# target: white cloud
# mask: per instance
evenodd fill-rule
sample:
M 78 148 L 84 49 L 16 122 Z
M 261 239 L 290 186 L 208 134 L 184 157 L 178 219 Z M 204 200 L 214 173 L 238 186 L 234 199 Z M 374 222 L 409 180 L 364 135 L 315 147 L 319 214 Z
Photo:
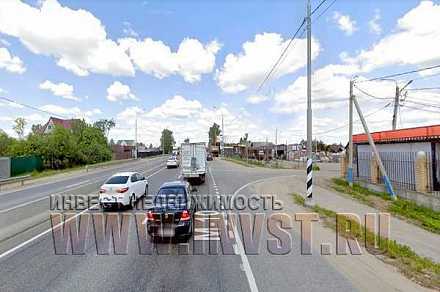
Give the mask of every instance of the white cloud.
M 246 100 L 248 103 L 253 104 L 259 104 L 269 99 L 268 98 L 268 97 L 264 95 L 250 95 Z
M 25 73 L 26 69 L 22 61 L 19 57 L 11 55 L 8 49 L 3 47 L 0 47 L 0 68 L 4 69 L 12 73 L 16 73 L 20 74 Z
M 0 39 L 0 43 L 5 46 L 10 46 L 10 42 L 5 39 L 1 38 Z
M 40 108 L 41 110 L 58 115 L 59 115 L 66 118 L 75 118 L 84 119 L 88 122 L 90 122 L 97 115 L 103 114 L 102 113 L 102 112 L 99 108 L 95 108 L 90 110 L 85 110 L 81 109 L 78 107 L 63 107 L 58 105 L 48 104 L 41 107 Z
M 143 110 L 138 107 L 128 107 L 116 116 L 117 127 L 111 131 L 110 136 L 115 139 L 134 139 L 134 126 L 136 115 L 138 119 L 138 127 L 143 130 L 138 132 L 139 141 L 149 144 L 159 145 L 161 131 L 165 128 L 172 130 L 177 143 L 180 144 L 185 138 L 189 137 L 191 141 L 203 142 L 208 140 L 208 129 L 215 122 L 220 125 L 222 113 L 224 118 L 225 136 L 225 141 L 236 142 L 247 132 L 255 140 L 262 140 L 265 138 L 262 134 L 264 127 L 259 124 L 260 121 L 254 121 L 245 110 L 241 109 L 231 111 L 228 106 L 223 104 L 217 109 L 204 107 L 198 100 L 186 98 L 182 96 L 176 95 L 168 99 L 158 106 L 147 111 Z
M 339 29 L 343 31 L 346 35 L 352 35 L 357 29 L 356 25 L 356 21 L 352 20 L 350 16 L 348 15 L 344 15 L 337 11 L 335 11 L 333 15 L 333 19 L 338 26 Z
M 398 20 L 395 32 L 383 38 L 367 50 L 363 50 L 357 55 L 353 57 L 346 56 L 345 63 L 359 66 L 361 72 L 369 72 L 382 67 L 393 65 L 413 65 L 422 67 L 440 62 L 440 52 L 438 49 L 440 46 L 440 5 L 437 5 L 430 1 L 422 1 L 419 5 L 408 12 Z
M 54 83 L 48 80 L 47 80 L 42 83 L 39 86 L 40 89 L 45 90 L 52 92 L 53 95 L 61 97 L 65 99 L 77 101 L 80 101 L 80 98 L 76 97 L 74 94 L 74 87 L 71 85 L 67 84 L 63 82 L 59 83 Z
M 201 103 L 197 100 L 188 100 L 181 96 L 177 95 L 167 100 L 161 105 L 153 109 L 145 115 L 148 117 L 153 118 L 173 118 L 190 119 L 192 116 L 200 111 L 202 107 Z
M 130 87 L 118 81 L 114 81 L 107 89 L 107 99 L 110 101 L 114 102 L 124 100 L 138 100 L 138 99 L 131 91 Z
M 217 83 L 222 90 L 229 93 L 237 93 L 258 85 L 272 67 L 289 41 L 288 39 L 284 40 L 281 35 L 274 33 L 265 33 L 256 35 L 253 41 L 246 42 L 242 45 L 243 51 L 237 54 L 228 54 L 222 68 L 216 74 Z M 274 73 L 272 78 L 276 79 L 287 74 L 295 72 L 306 65 L 306 39 L 298 39 L 288 50 L 285 58 Z M 312 60 L 318 56 L 320 49 L 320 44 L 314 37 L 312 40 Z
M 131 23 L 127 21 L 123 22 L 123 27 L 124 25 L 123 32 L 124 34 L 130 37 L 135 37 L 135 38 L 139 37 L 138 33 L 133 29 Z
M 381 19 L 380 10 L 376 9 L 373 17 L 368 23 L 369 29 L 371 33 L 379 35 L 382 33 L 382 29 L 379 23 L 380 19 Z
M 75 10 L 61 5 L 55 0 L 44 1 L 41 6 L 36 8 L 17 0 L 1 0 L 0 5 L 0 32 L 18 38 L 32 53 L 51 56 L 56 59 L 58 65 L 80 76 L 87 76 L 90 72 L 115 75 L 134 75 L 134 70 L 131 61 L 117 43 L 107 38 L 107 34 L 103 25 L 92 13 L 82 9 Z
M 133 38 L 125 38 L 119 40 L 120 46 L 124 48 L 128 53 L 132 61 L 139 69 L 145 73 L 150 74 L 160 79 L 176 74 L 180 74 L 186 82 L 193 83 L 201 81 L 201 75 L 212 72 L 215 66 L 215 57 L 221 46 L 216 40 L 204 45 L 198 39 L 186 38 L 181 42 L 177 51 L 172 53 L 172 49 L 161 41 L 156 41 L 150 38 L 145 38 L 142 42 Z

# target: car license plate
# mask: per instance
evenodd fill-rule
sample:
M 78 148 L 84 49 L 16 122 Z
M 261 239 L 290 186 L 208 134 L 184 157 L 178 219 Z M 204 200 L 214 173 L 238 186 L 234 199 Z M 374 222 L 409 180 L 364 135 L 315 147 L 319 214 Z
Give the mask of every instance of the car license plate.
M 175 232 L 174 228 L 160 228 L 159 233 L 160 236 L 163 237 L 174 237 L 175 233 Z

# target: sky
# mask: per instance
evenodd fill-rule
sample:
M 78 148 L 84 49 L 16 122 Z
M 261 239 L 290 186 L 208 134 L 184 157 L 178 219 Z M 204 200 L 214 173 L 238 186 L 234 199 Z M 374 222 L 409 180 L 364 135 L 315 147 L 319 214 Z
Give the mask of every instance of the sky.
M 0 100 L 0 128 L 11 136 L 17 136 L 12 129 L 16 117 L 25 117 L 29 133 L 32 124 L 44 124 L 51 115 L 66 118 L 82 118 L 89 122 L 101 119 L 114 119 L 117 125 L 108 135 L 115 140 L 135 138 L 134 124 L 138 121 L 138 141 L 158 146 L 161 132 L 165 128 L 171 129 L 178 144 L 188 137 L 193 141 L 207 141 L 209 125 L 220 124 L 223 116 L 226 142 L 236 142 L 247 132 L 251 141 L 274 141 L 276 129 L 279 143 L 294 143 L 306 137 L 306 39 L 302 29 L 269 79 L 260 85 L 303 20 L 306 10 L 306 1 L 253 1 L 249 0 L 227 1 L 168 1 L 28 0 L 1 0 L 0 5 L 0 96 L 16 102 Z M 402 87 L 412 80 L 403 93 L 398 119 L 398 128 L 440 124 L 440 89 L 425 89 L 440 86 L 440 70 L 433 69 L 397 77 L 393 80 L 367 81 L 372 78 L 440 64 L 440 1 L 369 1 L 327 0 L 312 16 L 312 66 L 313 136 L 328 143 L 346 143 L 348 135 L 348 101 L 350 79 L 356 78 L 355 94 L 372 131 L 391 129 L 396 84 Z M 355 113 L 355 133 L 363 131 Z M 312 8 L 317 7 L 322 0 L 312 0 Z

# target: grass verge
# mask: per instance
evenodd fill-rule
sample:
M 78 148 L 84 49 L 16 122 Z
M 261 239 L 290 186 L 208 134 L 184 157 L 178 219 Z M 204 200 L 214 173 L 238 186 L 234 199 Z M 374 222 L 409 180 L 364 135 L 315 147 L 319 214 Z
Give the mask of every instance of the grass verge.
M 358 184 L 353 184 L 352 188 L 344 179 L 339 178 L 335 178 L 331 180 L 333 189 L 339 192 L 347 194 L 357 200 L 367 204 L 380 210 L 388 212 L 398 217 L 402 218 L 431 232 L 438 234 L 440 234 L 440 213 L 429 208 L 417 205 L 415 202 L 409 200 L 398 198 L 395 200 L 391 200 L 390 196 L 386 193 L 373 191 L 363 187 Z
M 306 207 L 304 198 L 298 194 L 293 194 L 293 198 L 296 204 L 303 206 L 319 214 L 321 219 L 325 225 L 335 230 L 342 231 L 341 236 L 347 237 L 356 238 L 361 245 L 369 247 L 369 251 L 383 261 L 394 266 L 407 277 L 425 287 L 436 289 L 440 289 L 440 264 L 436 263 L 429 259 L 418 255 L 409 247 L 398 243 L 394 240 L 389 240 L 376 235 L 357 223 L 350 220 L 346 217 L 338 215 L 333 211 L 316 205 L 310 208 Z M 346 228 L 350 221 L 351 230 L 347 233 Z

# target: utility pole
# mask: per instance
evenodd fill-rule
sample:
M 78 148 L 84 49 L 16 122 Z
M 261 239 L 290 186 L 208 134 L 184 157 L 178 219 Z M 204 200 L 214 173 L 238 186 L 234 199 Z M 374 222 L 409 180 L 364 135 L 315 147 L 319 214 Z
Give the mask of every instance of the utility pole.
M 307 193 L 307 199 L 308 203 L 311 203 L 312 197 L 312 193 L 313 185 L 312 178 L 313 174 L 312 172 L 313 168 L 312 145 L 312 116 L 311 85 L 311 30 L 311 5 L 310 0 L 307 0 L 307 158 L 307 177 L 306 181 Z
M 414 81 L 412 80 L 410 80 L 407 84 L 400 89 L 399 88 L 399 87 L 396 81 L 396 85 L 395 96 L 394 104 L 394 108 L 392 124 L 392 129 L 395 130 L 396 130 L 397 126 L 397 119 L 398 109 L 400 105 L 400 97 L 403 90 Z
M 224 126 L 223 111 L 221 114 L 222 129 L 221 132 L 222 132 L 221 139 L 221 156 L 224 157 Z
M 397 117 L 398 109 L 400 101 L 400 91 L 399 87 L 396 82 L 395 98 L 394 103 L 394 108 L 392 124 L 392 129 L 395 130 L 396 130 L 397 124 Z
M 138 157 L 138 115 L 136 111 L 135 127 L 135 155 L 134 155 L 136 160 Z
M 367 125 L 366 120 L 365 120 L 359 104 L 355 96 L 352 96 L 352 101 L 355 106 L 363 126 L 364 130 L 367 135 L 369 143 L 374 153 L 375 157 L 377 160 L 380 171 L 381 171 L 383 180 L 386 188 L 388 192 L 394 200 L 397 198 L 390 180 L 387 174 L 374 141 L 371 135 Z
M 277 142 L 278 132 L 276 127 L 275 136 L 275 159 L 279 158 L 278 157 L 277 146 Z
M 347 176 L 347 180 L 351 188 L 353 185 L 353 142 L 352 138 L 353 134 L 353 92 L 354 80 L 350 80 L 349 102 L 349 138 L 348 161 Z

